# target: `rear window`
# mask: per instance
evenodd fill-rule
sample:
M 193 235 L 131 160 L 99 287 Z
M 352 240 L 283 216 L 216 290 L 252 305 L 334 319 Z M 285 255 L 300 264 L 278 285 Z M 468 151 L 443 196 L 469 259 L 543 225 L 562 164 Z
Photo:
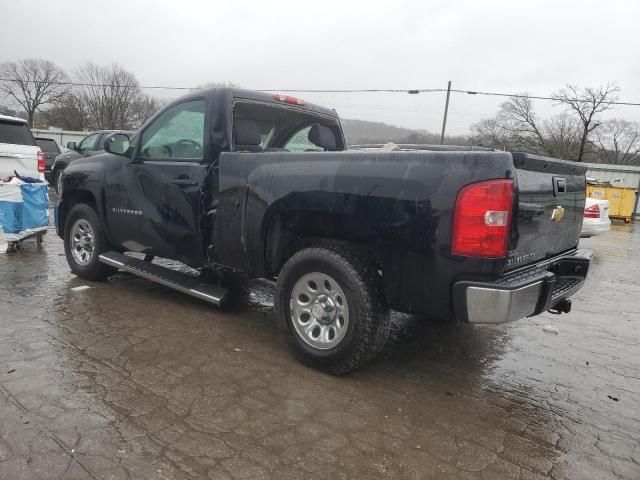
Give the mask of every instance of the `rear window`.
M 39 147 L 45 152 L 50 153 L 60 153 L 60 151 L 55 141 L 50 139 L 36 139 L 36 142 Z
M 236 145 L 245 145 L 246 141 L 251 140 L 251 144 L 260 149 L 269 149 L 284 150 L 293 152 L 314 151 L 323 151 L 324 149 L 313 144 L 308 137 L 309 131 L 313 125 L 324 125 L 331 129 L 336 139 L 339 149 L 342 147 L 339 133 L 339 125 L 337 119 L 312 112 L 275 105 L 237 101 L 234 105 L 234 140 Z M 246 133 L 251 133 L 254 138 L 248 138 Z M 242 136 L 242 141 L 238 141 L 238 133 Z
M 0 120 L 0 143 L 35 146 L 36 144 L 33 136 L 27 125 L 23 123 L 11 122 Z

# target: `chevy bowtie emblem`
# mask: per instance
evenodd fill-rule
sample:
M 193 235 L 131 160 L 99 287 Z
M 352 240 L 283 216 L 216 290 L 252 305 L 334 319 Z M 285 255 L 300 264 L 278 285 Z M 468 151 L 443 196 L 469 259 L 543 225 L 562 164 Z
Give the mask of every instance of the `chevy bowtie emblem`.
M 552 221 L 558 222 L 561 221 L 564 216 L 564 208 L 561 206 L 557 206 L 553 211 L 551 217 Z

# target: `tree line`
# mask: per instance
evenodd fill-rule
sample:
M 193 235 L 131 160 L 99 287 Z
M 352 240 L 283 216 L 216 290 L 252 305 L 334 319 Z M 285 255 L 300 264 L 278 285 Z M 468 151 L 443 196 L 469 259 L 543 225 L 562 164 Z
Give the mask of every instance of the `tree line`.
M 136 129 L 163 105 L 160 100 L 141 91 L 139 83 L 134 74 L 115 63 L 108 65 L 99 65 L 89 62 L 82 64 L 69 74 L 49 60 L 43 59 L 25 59 L 0 63 L 0 93 L 25 110 L 30 127 L 53 125 L 68 130 L 126 129 Z
M 614 83 L 594 88 L 583 88 L 573 85 L 568 85 L 552 95 L 553 102 L 558 106 L 563 107 L 563 112 L 548 118 L 541 118 L 536 112 L 531 99 L 526 93 L 510 98 L 502 104 L 494 117 L 484 119 L 471 126 L 472 142 L 482 146 L 513 151 L 522 151 L 569 160 L 626 165 L 640 165 L 640 124 L 619 118 L 603 119 L 601 114 L 613 108 L 619 97 L 619 89 Z
M 618 118 L 603 120 L 603 113 L 613 108 L 620 91 L 614 83 L 594 88 L 583 88 L 569 84 L 552 95 L 552 101 L 564 111 L 548 118 L 541 118 L 535 110 L 532 99 L 525 93 L 510 98 L 501 104 L 496 116 L 483 119 L 471 126 L 471 136 L 449 137 L 447 143 L 472 144 L 510 151 L 521 151 L 581 162 L 585 161 L 629 165 L 640 165 L 640 124 Z M 50 61 L 43 59 L 25 59 L 0 63 L 0 93 L 21 106 L 26 112 L 30 126 L 56 126 L 67 130 L 136 129 L 163 105 L 159 99 L 142 92 L 136 76 L 117 64 L 102 65 L 86 62 L 69 74 Z M 425 131 L 417 131 L 402 139 L 387 138 L 402 143 L 438 143 L 438 136 Z M 233 85 L 209 83 L 201 87 Z

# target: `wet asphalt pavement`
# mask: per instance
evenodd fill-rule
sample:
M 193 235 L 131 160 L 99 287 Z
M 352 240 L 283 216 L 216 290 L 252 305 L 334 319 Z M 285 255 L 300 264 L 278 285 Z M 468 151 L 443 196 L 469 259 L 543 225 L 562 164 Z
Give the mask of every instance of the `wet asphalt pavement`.
M 254 479 L 432 478 L 437 479 L 640 479 L 640 226 L 616 225 L 609 234 L 581 242 L 597 255 L 587 284 L 575 297 L 573 313 L 560 316 L 548 314 L 502 326 L 438 324 L 395 315 L 395 335 L 383 355 L 360 372 L 344 378 L 332 378 L 300 365 L 290 356 L 277 335 L 272 316 L 272 286 L 258 282 L 234 307 L 222 310 L 142 279 L 121 275 L 103 284 L 88 283 L 70 274 L 60 240 L 51 229 L 42 247 L 26 242 L 21 253 L 0 254 L 0 479 L 181 479 L 185 478 Z M 551 323 L 558 334 L 542 330 Z M 80 292 L 71 289 L 83 285 L 91 287 Z

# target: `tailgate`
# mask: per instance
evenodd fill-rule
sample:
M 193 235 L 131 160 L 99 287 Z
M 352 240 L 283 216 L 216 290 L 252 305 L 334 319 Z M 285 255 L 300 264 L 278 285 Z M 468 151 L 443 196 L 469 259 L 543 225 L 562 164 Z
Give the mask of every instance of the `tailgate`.
M 579 241 L 586 195 L 585 191 L 586 185 L 585 176 L 586 168 L 577 163 L 522 153 L 514 153 L 513 158 L 516 169 L 517 191 L 517 199 L 514 232 L 510 244 L 507 270 L 548 258 L 576 247 Z
M 4 144 L 0 143 L 0 179 L 14 174 L 15 171 L 22 176 L 27 176 L 39 178 L 37 155 L 38 147 L 26 145 L 18 145 Z

